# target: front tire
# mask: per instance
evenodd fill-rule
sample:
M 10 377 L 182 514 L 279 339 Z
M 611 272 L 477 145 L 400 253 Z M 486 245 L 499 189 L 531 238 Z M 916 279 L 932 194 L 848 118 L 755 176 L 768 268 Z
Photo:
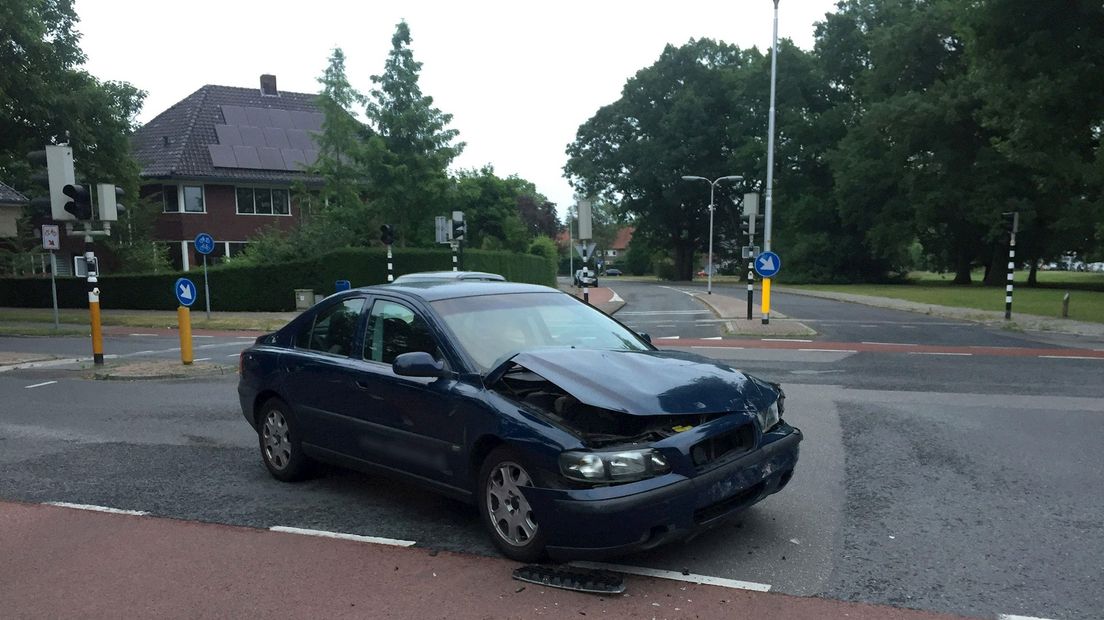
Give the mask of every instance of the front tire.
M 299 431 L 296 427 L 288 405 L 279 399 L 274 398 L 267 401 L 263 406 L 259 417 L 258 432 L 259 446 L 263 462 L 271 475 L 280 481 L 291 482 L 302 480 L 310 476 L 312 463 L 303 453 L 299 436 Z
M 541 528 L 520 488 L 534 485 L 534 469 L 526 465 L 524 459 L 513 449 L 503 446 L 492 451 L 485 460 L 480 471 L 478 504 L 483 523 L 496 547 L 507 557 L 516 561 L 528 563 L 540 561 L 545 555 L 545 530 Z

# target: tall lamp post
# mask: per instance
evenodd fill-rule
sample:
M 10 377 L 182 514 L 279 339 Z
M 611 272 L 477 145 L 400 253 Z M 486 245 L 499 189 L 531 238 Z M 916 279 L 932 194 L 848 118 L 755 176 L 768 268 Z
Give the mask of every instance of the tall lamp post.
M 779 0 L 773 0 L 774 7 L 771 64 L 770 96 L 768 129 L 767 173 L 765 191 L 764 238 L 764 250 L 770 252 L 772 248 L 772 232 L 773 178 L 775 123 L 776 91 L 777 60 L 778 50 L 778 8 Z M 770 292 L 770 278 L 764 278 L 762 301 L 762 324 L 769 324 Z
M 712 280 L 713 262 L 713 216 L 715 208 L 714 195 L 714 191 L 717 184 L 721 181 L 729 180 L 738 181 L 744 178 L 738 175 L 725 176 L 720 177 L 712 181 L 704 177 L 696 176 L 682 176 L 682 180 L 700 180 L 710 184 L 709 225 L 708 259 L 707 272 L 707 293 L 711 295 L 712 289 L 711 284 Z

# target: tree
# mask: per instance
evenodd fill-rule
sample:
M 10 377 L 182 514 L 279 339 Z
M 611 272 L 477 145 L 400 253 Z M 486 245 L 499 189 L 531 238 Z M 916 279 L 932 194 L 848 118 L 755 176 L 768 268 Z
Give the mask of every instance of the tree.
M 513 251 L 526 251 L 533 236 L 522 221 L 519 209 L 521 202 L 526 199 L 543 199 L 535 190 L 534 184 L 514 176 L 503 179 L 495 175 L 493 167 L 488 165 L 479 170 L 462 171 L 456 175 L 454 189 L 450 200 L 453 210 L 463 211 L 468 225 L 466 242 L 469 246 L 487 249 L 509 249 Z
M 368 119 L 380 140 L 374 141 L 367 155 L 368 169 L 373 188 L 371 196 L 384 218 L 397 225 L 402 243 L 431 244 L 434 238 L 433 218 L 440 206 L 446 204 L 450 184 L 447 173 L 448 166 L 463 149 L 463 143 L 454 141 L 459 132 L 446 128 L 453 117 L 433 107 L 433 98 L 422 94 L 417 80 L 422 64 L 414 60 L 409 27 L 401 21 L 396 27 L 384 72 L 371 78 L 375 86 L 366 109 Z

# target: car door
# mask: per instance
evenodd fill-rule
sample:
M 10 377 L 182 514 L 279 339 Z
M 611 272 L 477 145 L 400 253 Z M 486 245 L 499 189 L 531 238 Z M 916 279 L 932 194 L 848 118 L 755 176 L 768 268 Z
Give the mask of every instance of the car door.
M 362 393 L 362 404 L 353 413 L 362 423 L 358 433 L 359 458 L 445 484 L 455 484 L 455 472 L 462 470 L 463 442 L 467 408 L 453 392 L 456 382 L 453 378 L 406 377 L 395 374 L 392 365 L 396 357 L 404 353 L 423 350 L 449 365 L 438 336 L 422 314 L 410 305 L 395 299 L 379 297 L 373 300 L 367 316 L 357 383 Z
M 367 296 L 358 296 L 337 301 L 318 309 L 313 318 L 296 336 L 293 348 L 281 356 L 280 361 L 284 376 L 283 391 L 295 414 L 297 425 L 309 452 L 313 447 L 327 451 L 346 452 L 352 449 L 348 435 L 351 422 L 344 413 L 359 401 L 361 395 L 356 383 L 358 370 L 354 364 L 360 350 L 360 333 L 363 328 L 363 315 L 367 300 Z

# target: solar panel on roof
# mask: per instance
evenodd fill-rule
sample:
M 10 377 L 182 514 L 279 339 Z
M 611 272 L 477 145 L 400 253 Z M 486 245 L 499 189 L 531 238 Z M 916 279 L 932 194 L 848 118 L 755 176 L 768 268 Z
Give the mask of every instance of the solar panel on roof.
M 270 122 L 270 126 L 285 129 L 289 129 L 293 127 L 290 114 L 287 110 L 275 109 L 269 109 Z
M 298 129 L 289 129 L 286 132 L 291 148 L 303 150 L 315 148 L 314 142 L 306 130 Z
M 305 169 L 307 166 L 304 152 L 300 149 L 281 149 L 281 153 L 288 170 L 293 171 L 299 171 Z
M 314 124 L 314 120 L 309 112 L 301 111 L 290 111 L 290 115 L 293 127 L 294 129 L 306 130 L 315 129 Z
M 214 144 L 216 145 L 208 145 L 209 153 L 214 167 L 229 168 L 233 168 L 238 167 L 236 157 L 234 151 L 234 146 L 228 145 Z
M 317 150 L 312 149 L 308 150 L 304 150 L 304 154 L 307 165 L 313 165 L 317 160 L 319 154 Z
M 242 139 L 242 145 L 247 146 L 256 147 L 267 146 L 263 130 L 258 127 L 248 126 L 241 126 L 239 129 Z
M 277 148 L 290 148 L 290 145 L 288 137 L 284 129 L 276 127 L 267 127 L 263 130 L 267 146 Z
M 237 126 L 225 125 L 214 125 L 218 139 L 218 144 L 230 146 L 241 145 L 243 144 L 241 135 Z
M 226 124 L 234 126 L 239 125 L 245 125 L 249 124 L 244 108 L 240 106 L 226 105 L 221 106 L 224 119 Z
M 324 119 L 324 115 L 320 113 L 311 113 L 311 126 L 307 128 L 317 131 L 321 131 L 323 128 Z
M 272 170 L 286 170 L 288 169 L 280 152 L 280 149 L 271 147 L 258 147 L 257 152 L 259 156 L 261 169 Z
M 270 116 L 268 110 L 264 108 L 248 107 L 245 110 L 248 120 L 248 125 L 259 127 L 265 127 L 270 126 Z
M 261 169 L 261 164 L 256 147 L 248 146 L 233 146 L 234 152 L 239 168 Z

